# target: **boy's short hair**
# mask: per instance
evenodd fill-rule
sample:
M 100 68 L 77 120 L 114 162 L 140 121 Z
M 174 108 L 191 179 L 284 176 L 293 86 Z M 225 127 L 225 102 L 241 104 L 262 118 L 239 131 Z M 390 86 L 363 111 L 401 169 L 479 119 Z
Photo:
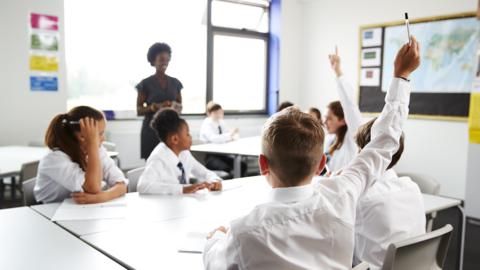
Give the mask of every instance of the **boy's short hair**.
M 181 118 L 179 114 L 175 109 L 170 108 L 166 108 L 160 110 L 156 112 L 150 124 L 150 127 L 155 130 L 157 135 L 162 142 L 166 143 L 166 142 L 170 133 L 176 133 L 180 131 L 185 120 Z
M 221 105 L 218 104 L 212 101 L 209 101 L 206 106 L 206 112 L 209 113 L 216 111 L 220 109 L 222 109 Z
M 262 154 L 266 157 L 269 167 L 278 177 L 281 182 L 286 186 L 296 186 L 309 175 L 313 175 L 318 168 L 323 156 L 323 145 L 325 135 L 323 129 L 314 117 L 306 113 L 302 112 L 297 108 L 293 107 L 284 110 L 271 116 L 263 128 L 261 142 Z
M 294 104 L 290 102 L 287 101 L 282 103 L 278 106 L 277 111 L 278 112 L 279 112 L 285 109 L 286 108 L 294 106 Z
M 367 144 L 371 141 L 371 129 L 377 118 L 375 118 L 370 121 L 361 126 L 360 126 L 355 135 L 355 141 L 357 145 L 360 149 L 364 149 Z M 396 153 L 392 156 L 392 160 L 387 169 L 388 170 L 394 167 L 400 159 L 402 154 L 404 150 L 404 135 L 402 131 L 402 134 L 399 140 L 399 148 Z
M 321 112 L 316 108 L 311 108 L 308 110 L 316 114 L 317 118 L 317 119 L 321 119 Z

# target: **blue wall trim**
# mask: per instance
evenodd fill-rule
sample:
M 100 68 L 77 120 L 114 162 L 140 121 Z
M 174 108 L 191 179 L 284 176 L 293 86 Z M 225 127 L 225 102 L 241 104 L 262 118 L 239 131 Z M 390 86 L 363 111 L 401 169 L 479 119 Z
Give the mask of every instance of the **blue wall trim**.
M 268 100 L 268 114 L 271 115 L 275 113 L 278 105 L 279 77 L 280 59 L 280 48 L 281 26 L 281 0 L 273 0 L 270 4 L 270 34 L 269 57 L 269 67 Z

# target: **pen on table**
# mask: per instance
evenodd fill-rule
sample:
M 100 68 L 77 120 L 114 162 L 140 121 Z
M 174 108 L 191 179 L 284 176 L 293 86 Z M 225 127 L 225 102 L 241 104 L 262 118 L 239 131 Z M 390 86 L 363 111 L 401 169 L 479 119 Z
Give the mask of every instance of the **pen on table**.
M 409 26 L 408 13 L 405 13 L 405 19 L 407 30 L 409 45 L 410 47 L 411 43 L 411 39 L 409 30 Z

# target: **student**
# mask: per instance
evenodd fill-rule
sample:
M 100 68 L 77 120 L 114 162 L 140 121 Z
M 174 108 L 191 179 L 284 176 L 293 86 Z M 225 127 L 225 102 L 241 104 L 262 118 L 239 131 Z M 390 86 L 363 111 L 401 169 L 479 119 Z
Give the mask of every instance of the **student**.
M 264 126 L 262 134 L 262 154 L 259 158 L 261 172 L 272 187 L 267 203 L 258 205 L 248 214 L 230 222 L 230 229 L 220 227 L 211 232 L 203 251 L 204 269 L 350 269 L 352 265 L 354 241 L 355 206 L 376 180 L 383 174 L 390 163 L 392 154 L 397 151 L 404 123 L 408 115 L 410 83 L 400 77 L 407 78 L 420 64 L 420 48 L 416 40 L 412 37 L 412 48 L 407 44 L 402 47 L 396 57 L 394 68 L 394 75 L 385 99 L 386 103 L 380 116 L 372 128 L 372 140 L 352 161 L 340 176 L 325 179 L 311 184 L 313 175 L 321 171 L 325 164 L 325 156 L 323 152 L 324 132 L 318 122 L 311 116 L 292 108 L 273 115 Z
M 171 194 L 194 193 L 199 190 L 206 188 L 213 191 L 222 189 L 222 179 L 199 163 L 191 154 L 189 150 L 192 144 L 192 138 L 190 134 L 188 125 L 185 120 L 181 118 L 176 110 L 167 108 L 156 113 L 150 125 L 155 131 L 161 142 L 155 148 L 147 160 L 145 169 L 138 182 L 137 189 L 140 194 Z M 188 185 L 190 172 L 198 179 L 198 182 L 192 185 Z
M 340 68 L 341 60 L 336 49 L 336 55 L 329 55 L 331 65 L 337 76 L 336 81 L 340 101 L 331 102 L 327 107 L 324 124 L 328 133 L 336 136 L 326 141 L 325 149 L 325 153 L 331 157 L 327 165 L 332 170 L 338 170 L 349 164 L 356 154 L 357 150 L 354 140 L 354 135 L 356 131 L 363 123 L 360 111 L 356 102 L 355 92 L 346 80 Z
M 316 118 L 320 125 L 323 127 L 323 121 L 321 116 L 321 112 L 316 108 L 310 108 L 308 112 L 311 115 Z
M 234 141 L 239 139 L 238 128 L 231 129 L 223 119 L 224 115 L 222 107 L 218 104 L 212 101 L 209 101 L 206 107 L 207 117 L 203 122 L 200 131 L 199 138 L 205 143 L 224 143 Z M 218 170 L 226 172 L 230 174 L 233 169 L 234 163 L 234 158 L 227 155 L 211 154 L 207 154 L 205 158 L 205 164 L 208 169 L 213 170 Z M 247 163 L 242 160 L 241 167 L 241 175 L 246 177 L 247 167 Z
M 399 141 L 399 150 L 392 156 L 392 160 L 387 169 L 358 204 L 356 208 L 355 235 L 355 244 L 353 265 L 356 265 L 364 261 L 368 262 L 371 270 L 380 270 L 387 252 L 388 246 L 393 243 L 421 235 L 425 234 L 426 221 L 422 196 L 419 187 L 408 177 L 399 178 L 393 169 L 396 163 L 399 161 L 404 149 L 404 139 L 402 134 Z M 371 141 L 371 129 L 377 119 L 373 119 L 359 128 L 355 137 L 356 143 L 360 150 L 364 149 Z
M 286 101 L 282 103 L 277 107 L 277 112 L 279 112 L 286 108 L 294 106 L 294 104 L 290 102 Z
M 60 202 L 67 198 L 72 197 L 75 202 L 79 204 L 98 203 L 108 201 L 126 194 L 128 181 L 121 170 L 115 164 L 101 143 L 106 140 L 104 135 L 106 123 L 103 113 L 87 106 L 80 106 L 72 109 L 66 114 L 59 114 L 53 118 L 46 133 L 45 143 L 50 149 L 40 161 L 34 191 L 36 201 L 44 203 Z M 102 181 L 106 181 L 110 188 L 102 192 Z

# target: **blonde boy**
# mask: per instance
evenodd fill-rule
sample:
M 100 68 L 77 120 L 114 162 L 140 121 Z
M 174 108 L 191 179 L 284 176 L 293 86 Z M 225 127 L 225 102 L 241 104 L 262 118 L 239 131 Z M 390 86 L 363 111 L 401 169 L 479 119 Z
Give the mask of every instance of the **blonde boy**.
M 293 109 L 287 109 L 271 117 L 264 127 L 262 134 L 262 154 L 259 159 L 262 174 L 273 188 L 269 195 L 269 202 L 257 206 L 248 214 L 232 221 L 230 230 L 220 227 L 212 232 L 204 249 L 203 256 L 206 269 L 351 269 L 354 244 L 355 209 L 357 203 L 374 183 L 384 172 L 391 161 L 391 155 L 397 151 L 403 126 L 408 114 L 410 85 L 406 79 L 420 64 L 420 46 L 413 36 L 411 48 L 406 44 L 398 52 L 394 65 L 394 75 L 385 99 L 386 104 L 380 116 L 372 128 L 372 140 L 352 161 L 340 176 L 327 179 L 311 184 L 312 177 L 323 170 L 325 159 L 323 152 L 324 133 L 319 123 L 312 116 Z

